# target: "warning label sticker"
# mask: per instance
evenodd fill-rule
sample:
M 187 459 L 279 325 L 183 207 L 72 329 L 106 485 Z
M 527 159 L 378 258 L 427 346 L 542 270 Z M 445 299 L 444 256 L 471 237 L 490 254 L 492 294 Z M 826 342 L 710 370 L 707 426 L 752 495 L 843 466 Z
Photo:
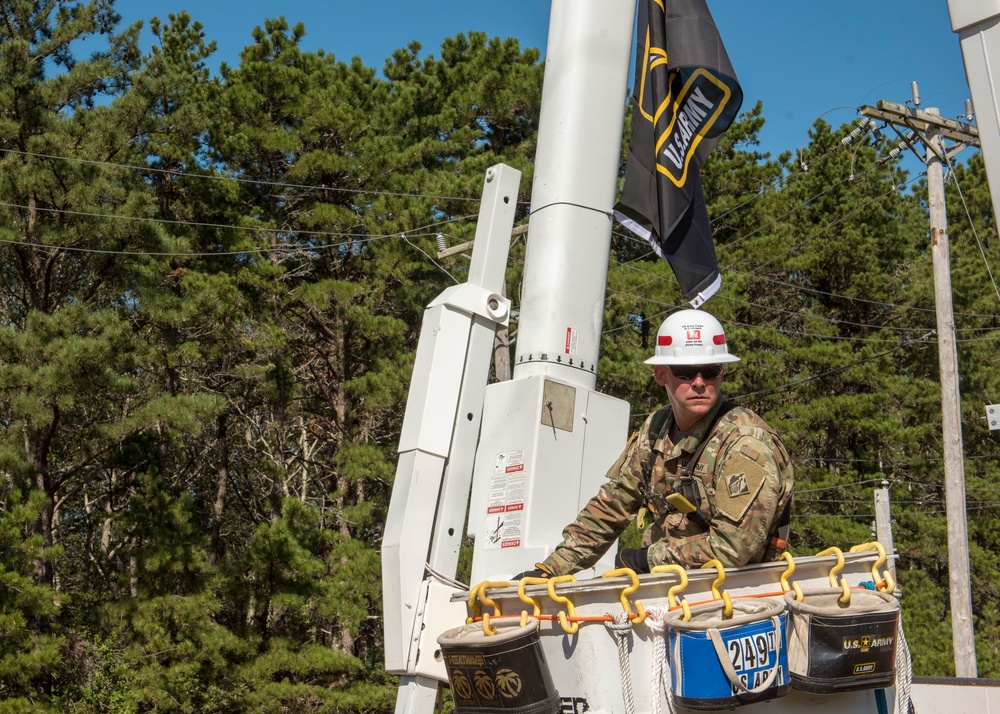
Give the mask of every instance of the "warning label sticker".
M 568 327 L 566 331 L 565 354 L 570 355 L 576 355 L 577 353 L 579 338 L 579 334 L 578 330 Z
M 522 533 L 522 513 L 518 511 L 513 511 L 488 516 L 486 520 L 484 548 L 493 549 L 519 547 Z
M 522 518 L 525 505 L 526 474 L 525 453 L 523 449 L 496 453 L 494 472 L 491 479 L 483 537 L 484 548 L 492 549 L 519 547 L 522 536 Z

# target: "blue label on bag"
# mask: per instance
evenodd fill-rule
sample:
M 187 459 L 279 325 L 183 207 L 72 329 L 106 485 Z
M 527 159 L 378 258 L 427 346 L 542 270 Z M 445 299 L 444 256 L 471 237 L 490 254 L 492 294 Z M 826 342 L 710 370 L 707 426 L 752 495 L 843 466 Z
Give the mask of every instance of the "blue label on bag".
M 727 642 L 723 637 L 732 664 L 735 671 L 740 672 L 771 666 L 776 655 L 775 632 L 772 630 L 751 635 L 735 637 Z
M 777 632 L 770 619 L 719 630 L 726 654 L 740 682 L 748 689 L 754 689 L 768 683 L 772 687 L 781 687 L 789 683 L 785 642 L 786 615 L 779 616 L 780 628 Z M 670 662 L 675 695 L 687 699 L 703 699 L 720 700 L 742 695 L 743 691 L 727 677 L 715 648 L 707 632 L 671 629 L 669 631 Z

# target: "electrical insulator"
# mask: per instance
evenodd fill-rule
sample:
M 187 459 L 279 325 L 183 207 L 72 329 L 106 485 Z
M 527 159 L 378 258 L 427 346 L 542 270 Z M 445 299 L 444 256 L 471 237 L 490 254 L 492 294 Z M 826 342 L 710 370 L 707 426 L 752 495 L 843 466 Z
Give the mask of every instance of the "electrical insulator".
M 912 98 L 915 107 L 919 107 L 921 102 L 919 91 L 918 83 L 915 81 L 911 83 Z
M 898 146 L 891 150 L 888 155 L 888 159 L 896 159 L 908 148 L 913 145 L 916 136 L 914 132 L 910 131 L 898 145 Z
M 967 121 L 971 122 L 974 116 L 973 105 L 971 99 L 965 99 L 965 117 Z
M 855 141 L 868 131 L 872 123 L 872 119 L 865 117 L 860 120 L 859 126 L 854 129 L 850 134 L 842 139 L 841 142 L 844 147 L 849 147 Z
M 438 251 L 443 252 L 446 248 L 445 235 L 439 232 L 436 237 Z

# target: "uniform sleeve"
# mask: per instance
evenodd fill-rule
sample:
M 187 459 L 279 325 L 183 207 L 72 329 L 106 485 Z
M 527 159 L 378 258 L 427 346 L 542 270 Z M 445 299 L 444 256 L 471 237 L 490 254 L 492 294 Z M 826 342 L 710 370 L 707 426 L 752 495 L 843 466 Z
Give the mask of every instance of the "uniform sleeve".
M 761 560 L 768 544 L 768 535 L 776 518 L 781 491 L 781 472 L 770 444 L 757 435 L 739 435 L 724 445 L 722 454 L 717 462 L 714 477 L 713 515 L 706 532 L 674 541 L 662 540 L 649 546 L 648 558 L 651 566 L 674 563 L 689 567 L 698 567 L 713 559 L 718 559 L 724 567 L 734 567 Z
M 637 512 L 641 503 L 644 464 L 648 449 L 640 445 L 649 443 L 646 426 L 630 439 L 625 449 L 608 473 L 609 480 L 580 512 L 576 519 L 563 530 L 563 540 L 551 555 L 542 562 L 554 575 L 570 574 L 589 567 L 596 563 L 612 543 L 627 526 L 630 520 Z

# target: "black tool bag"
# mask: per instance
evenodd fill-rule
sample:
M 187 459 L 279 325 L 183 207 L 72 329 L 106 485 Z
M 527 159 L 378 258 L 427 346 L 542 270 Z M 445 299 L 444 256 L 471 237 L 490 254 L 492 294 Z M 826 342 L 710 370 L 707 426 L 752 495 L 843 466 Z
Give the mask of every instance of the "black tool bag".
M 803 590 L 803 601 L 798 601 L 794 593 L 786 593 L 785 599 L 790 615 L 788 642 L 788 658 L 793 688 L 812 693 L 825 694 L 893 686 L 895 679 L 895 657 L 898 635 L 899 607 L 895 598 L 885 593 L 867 590 L 853 590 L 847 606 L 840 603 L 843 593 L 841 589 Z

